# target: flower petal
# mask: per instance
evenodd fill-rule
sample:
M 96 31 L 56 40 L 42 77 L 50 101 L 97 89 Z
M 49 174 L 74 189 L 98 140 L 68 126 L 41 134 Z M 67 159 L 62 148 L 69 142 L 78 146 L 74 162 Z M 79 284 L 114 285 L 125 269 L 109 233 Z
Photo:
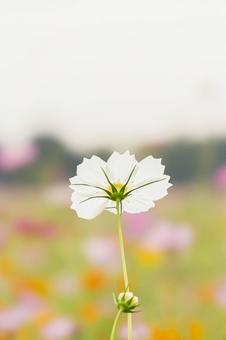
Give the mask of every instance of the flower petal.
M 85 183 L 95 185 L 107 187 L 107 182 L 101 168 L 106 168 L 106 162 L 97 156 L 93 155 L 90 159 L 84 158 L 83 162 L 77 166 L 77 176 L 81 183 Z M 76 176 L 70 179 L 71 183 L 75 183 L 73 182 Z
M 75 191 L 72 195 L 72 203 L 71 208 L 75 210 L 76 211 L 78 216 L 85 219 L 91 219 L 95 217 L 101 213 L 104 210 L 107 205 L 108 201 L 108 199 L 100 197 L 90 198 L 93 196 L 89 196 L 87 201 L 84 201 L 84 199 L 87 199 L 87 196 L 83 194 L 79 194 L 79 193 Z
M 153 201 L 159 200 L 161 198 L 162 198 L 168 194 L 167 189 L 173 185 L 169 182 L 170 177 L 165 175 L 165 179 L 162 181 L 156 182 L 133 191 L 123 202 L 123 207 L 126 212 L 133 213 L 137 213 L 146 211 L 155 206 Z
M 117 214 L 116 204 L 117 203 L 111 200 L 108 200 L 107 205 L 105 208 L 105 210 L 114 214 Z
M 71 183 L 74 183 L 69 186 L 72 190 L 73 190 L 79 195 L 80 195 L 85 199 L 92 196 L 101 195 L 105 194 L 106 193 L 102 190 L 96 187 L 94 183 L 94 185 L 85 183 L 77 176 L 73 176 L 75 177 L 70 178 Z
M 167 189 L 173 185 L 169 182 L 170 177 L 165 175 L 165 179 L 161 181 L 148 185 L 133 191 L 129 197 L 135 201 L 140 200 L 147 201 L 154 201 L 158 200 L 162 198 L 168 194 Z
M 151 182 L 152 180 L 161 178 L 164 173 L 165 166 L 161 164 L 161 159 L 157 159 L 152 157 L 153 156 L 149 156 L 145 158 L 140 162 L 139 162 L 137 171 L 136 172 L 133 177 L 132 186 L 135 187 L 141 185 L 141 184 Z
M 119 183 L 124 184 L 127 180 L 132 170 L 137 163 L 137 162 L 134 155 L 130 155 L 129 151 L 124 152 L 126 153 L 121 154 L 117 152 L 113 152 L 113 153 L 109 158 L 107 162 L 107 172 L 110 176 L 110 180 L 114 183 Z
M 149 198 L 151 197 L 142 197 L 142 195 L 138 195 L 136 194 L 132 195 L 132 193 L 130 197 L 129 195 L 126 199 L 122 200 L 123 210 L 129 213 L 138 213 L 147 211 L 151 208 L 154 207 L 154 202 Z

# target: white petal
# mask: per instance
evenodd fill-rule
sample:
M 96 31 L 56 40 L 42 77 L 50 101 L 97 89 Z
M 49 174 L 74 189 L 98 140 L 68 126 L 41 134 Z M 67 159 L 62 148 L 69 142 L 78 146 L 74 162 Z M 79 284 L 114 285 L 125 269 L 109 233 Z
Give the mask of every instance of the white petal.
M 144 212 L 148 210 L 153 207 L 154 207 L 154 201 L 158 200 L 162 198 L 168 194 L 167 189 L 173 185 L 169 182 L 170 177 L 165 175 L 166 179 L 165 180 L 148 185 L 138 189 L 132 192 L 130 196 L 129 196 L 124 200 L 123 201 L 123 206 L 125 211 L 131 213 L 135 213 Z
M 125 211 L 129 213 L 138 213 L 147 211 L 151 208 L 154 207 L 154 203 L 151 199 L 150 197 L 145 197 L 147 196 L 142 197 L 142 195 L 135 195 L 130 194 L 132 195 L 126 198 L 122 201 L 123 209 Z
M 77 173 L 78 179 L 82 182 L 80 183 L 85 183 L 95 185 L 102 186 L 106 187 L 107 183 L 103 172 L 101 168 L 105 169 L 106 167 L 106 162 L 97 156 L 92 156 L 90 159 L 84 158 L 83 162 L 77 167 Z M 73 181 L 74 177 L 73 176 L 70 180 L 73 185 Z
M 74 190 L 78 195 L 82 195 L 83 197 L 83 199 L 93 196 L 98 195 L 104 195 L 105 193 L 104 191 L 95 187 L 95 183 L 92 187 L 92 184 L 88 185 L 81 185 L 85 183 L 77 176 L 73 176 L 75 177 L 70 178 L 71 183 L 74 183 L 69 186 L 72 190 Z M 87 184 L 86 182 L 85 184 Z
M 114 152 L 109 158 L 107 162 L 107 171 L 110 178 L 113 183 L 117 183 L 117 182 L 121 183 L 125 183 L 129 176 L 133 168 L 137 163 L 137 162 L 134 155 L 130 155 L 129 151 L 124 152 L 126 153 L 120 154 L 118 152 Z
M 147 183 L 155 179 L 161 178 L 164 173 L 165 165 L 164 167 L 161 163 L 161 159 L 157 159 L 152 157 L 153 156 L 148 156 L 138 163 L 138 167 L 132 181 L 132 186 L 135 187 L 140 185 L 144 183 Z
M 93 198 L 87 201 L 83 202 L 82 201 L 87 198 L 87 196 L 74 192 L 72 195 L 72 203 L 71 208 L 75 210 L 76 211 L 78 216 L 85 219 L 91 219 L 95 217 L 101 213 L 105 208 L 107 206 L 108 200 L 109 199 L 97 197 L 99 198 Z
M 96 156 L 92 156 L 91 159 L 84 158 L 83 162 L 77 167 L 77 176 L 72 177 L 70 180 L 71 184 L 70 187 L 75 191 L 72 195 L 72 203 L 71 208 L 77 212 L 78 216 L 86 219 L 90 219 L 95 217 L 102 212 L 108 203 L 108 199 L 100 197 L 98 196 L 104 196 L 107 194 L 102 190 L 94 187 L 99 186 L 102 188 L 106 188 L 108 184 L 101 168 L 105 169 L 107 164 L 103 160 Z M 87 185 L 78 185 L 80 184 L 89 184 Z
M 150 205 L 150 208 L 154 206 L 152 202 L 162 198 L 168 194 L 167 189 L 173 185 L 169 182 L 170 177 L 166 175 L 166 179 L 162 181 L 154 183 L 151 184 L 138 189 L 132 192 L 130 197 L 129 195 L 128 199 L 129 197 L 132 203 L 132 200 L 135 207 L 136 203 L 138 207 L 143 201 L 143 204 Z M 146 211 L 144 210 L 139 210 L 142 211 Z
M 116 203 L 115 201 L 109 200 L 108 199 L 107 205 L 105 209 L 105 210 L 114 214 L 117 214 Z

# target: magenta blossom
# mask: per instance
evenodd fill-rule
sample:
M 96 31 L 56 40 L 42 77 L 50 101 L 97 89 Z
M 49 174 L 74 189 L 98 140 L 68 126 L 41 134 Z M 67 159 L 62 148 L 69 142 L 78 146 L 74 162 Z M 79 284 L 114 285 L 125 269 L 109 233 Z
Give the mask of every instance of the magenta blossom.
M 29 236 L 33 236 L 48 237 L 46 238 L 52 237 L 56 235 L 56 226 L 49 222 L 32 220 L 28 218 L 25 218 L 18 220 L 15 225 L 15 228 L 18 233 L 24 235 Z
M 0 150 L 0 169 L 6 171 L 12 171 L 27 165 L 31 163 L 36 159 L 38 154 L 36 145 L 29 144 L 31 145 L 28 145 L 17 147 L 12 148 L 8 147 L 6 147 Z
M 224 164 L 220 166 L 216 171 L 214 177 L 214 181 L 215 185 L 219 190 L 226 189 L 226 164 Z

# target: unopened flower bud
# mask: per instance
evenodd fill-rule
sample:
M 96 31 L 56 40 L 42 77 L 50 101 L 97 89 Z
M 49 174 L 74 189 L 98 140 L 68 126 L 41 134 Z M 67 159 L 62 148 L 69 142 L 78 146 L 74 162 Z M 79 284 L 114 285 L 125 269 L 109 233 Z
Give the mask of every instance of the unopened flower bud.
M 119 294 L 118 297 L 114 296 L 114 299 L 116 304 L 118 308 L 122 310 L 122 312 L 126 313 L 130 313 L 134 312 L 135 308 L 139 305 L 139 301 L 137 296 L 136 296 L 131 292 L 123 292 Z

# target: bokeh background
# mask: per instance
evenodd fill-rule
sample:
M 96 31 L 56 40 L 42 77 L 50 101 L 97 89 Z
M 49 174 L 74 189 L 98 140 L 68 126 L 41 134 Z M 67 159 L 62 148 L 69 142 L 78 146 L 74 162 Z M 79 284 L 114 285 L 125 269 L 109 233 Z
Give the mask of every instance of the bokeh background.
M 173 184 L 168 196 L 157 203 L 155 208 L 146 213 L 123 216 L 123 231 L 125 236 L 128 268 L 132 289 L 140 297 L 141 311 L 134 315 L 134 340 L 217 340 L 226 338 L 226 109 L 225 93 L 226 89 L 226 1 L 179 0 L 140 1 L 66 0 L 11 0 L 4 2 L 0 0 L 0 94 L 0 324 L 0 340 L 49 340 L 66 339 L 91 340 L 108 339 L 115 311 L 111 292 L 123 290 L 115 216 L 106 212 L 92 221 L 80 220 L 70 208 L 70 193 L 68 178 L 73 176 L 82 158 L 96 154 L 106 160 L 113 150 L 134 152 L 138 160 L 148 155 L 161 157 Z M 126 317 L 120 321 L 117 339 L 126 340 Z

